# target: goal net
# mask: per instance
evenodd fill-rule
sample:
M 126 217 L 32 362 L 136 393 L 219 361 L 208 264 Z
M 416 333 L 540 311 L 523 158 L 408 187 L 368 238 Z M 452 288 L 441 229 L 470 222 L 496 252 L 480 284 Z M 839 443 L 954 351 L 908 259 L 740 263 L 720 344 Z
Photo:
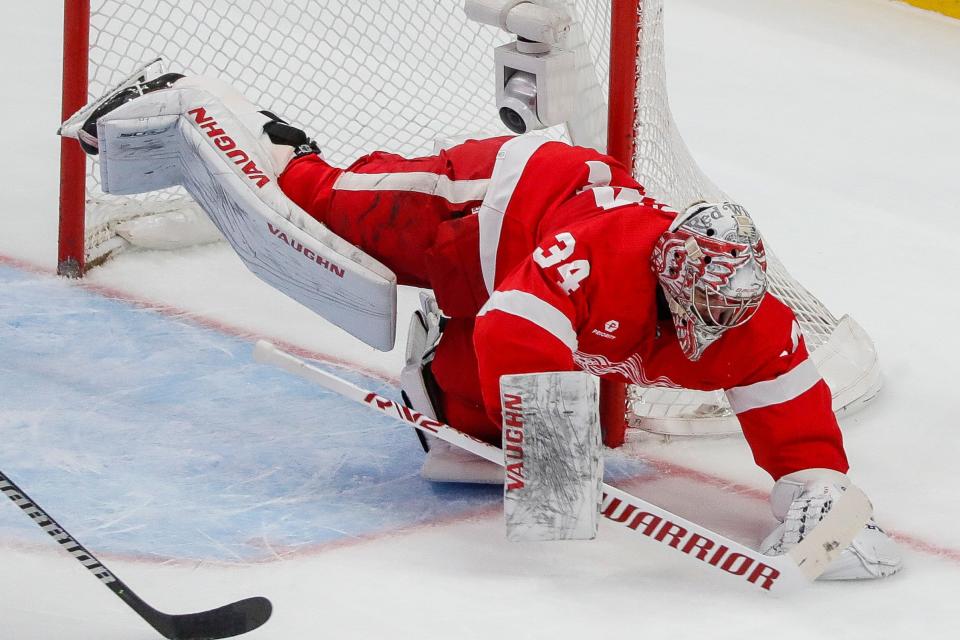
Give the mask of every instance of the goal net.
M 327 160 L 340 165 L 376 148 L 409 156 L 433 152 L 438 140 L 507 133 L 495 109 L 493 48 L 510 40 L 508 33 L 466 20 L 461 0 L 295 0 L 280 3 L 267 0 L 88 0 L 67 3 L 64 78 L 87 78 L 81 104 L 102 94 L 140 64 L 161 55 L 176 72 L 217 76 L 230 82 L 254 102 L 281 115 L 319 140 Z M 628 151 L 617 156 L 630 164 L 650 194 L 677 209 L 697 199 L 725 195 L 702 174 L 677 133 L 667 102 L 663 58 L 662 0 L 536 0 L 541 4 L 565 7 L 576 19 L 565 47 L 575 52 L 579 86 L 576 122 L 569 127 L 583 140 L 629 139 Z M 81 273 L 130 245 L 120 232 L 129 220 L 168 213 L 201 215 L 186 195 L 176 189 L 141 197 L 108 197 L 99 190 L 96 161 L 64 161 L 63 189 L 82 193 L 71 205 L 67 197 L 61 212 L 60 272 Z M 855 407 L 871 398 L 880 382 L 871 341 L 850 318 L 838 320 L 788 274 L 772 255 L 769 266 L 775 292 L 795 310 L 818 365 L 834 392 L 836 410 Z M 668 434 L 728 433 L 739 429 L 722 394 L 631 387 L 627 401 L 628 422 L 647 430 Z M 608 120 L 611 67 L 630 87 L 630 117 Z M 549 135 L 569 139 L 568 128 L 548 130 Z M 611 48 L 611 26 L 619 25 L 618 42 Z M 764 212 L 754 212 L 762 227 Z M 631 17 L 624 31 L 622 16 Z
M 86 98 L 95 99 L 144 62 L 162 56 L 170 69 L 187 74 L 206 74 L 227 80 L 252 101 L 302 128 L 318 140 L 328 161 L 341 165 L 377 148 L 408 156 L 432 152 L 438 140 L 475 135 L 508 135 L 494 106 L 493 48 L 511 40 L 508 33 L 467 20 L 460 0 L 366 0 L 351 2 L 304 0 L 278 3 L 267 0 L 90 0 Z M 129 246 L 117 232 L 127 220 L 193 206 L 180 189 L 136 197 L 105 196 L 99 189 L 99 169 L 94 158 L 85 166 L 85 206 L 82 214 L 83 256 L 75 256 L 86 270 Z M 601 84 L 608 72 L 609 26 L 608 8 L 595 0 L 544 0 L 549 4 L 569 6 L 579 17 L 567 44 L 576 50 L 581 83 L 590 99 L 577 118 L 585 126 L 604 131 L 606 107 Z M 81 56 L 69 52 L 64 63 L 81 65 Z

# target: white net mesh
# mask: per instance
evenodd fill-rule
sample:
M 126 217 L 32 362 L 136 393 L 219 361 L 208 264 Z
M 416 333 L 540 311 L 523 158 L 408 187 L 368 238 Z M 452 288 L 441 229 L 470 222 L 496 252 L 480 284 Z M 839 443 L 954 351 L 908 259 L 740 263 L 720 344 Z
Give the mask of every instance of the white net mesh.
M 213 75 L 228 80 L 252 101 L 301 127 L 318 140 L 331 163 L 343 164 L 375 148 L 411 156 L 432 152 L 436 138 L 471 133 L 505 134 L 494 104 L 493 48 L 510 40 L 507 33 L 466 20 L 460 0 L 300 0 L 285 2 L 258 0 L 92 0 L 91 12 L 89 97 L 95 99 L 142 63 L 162 55 L 173 72 Z M 580 119 L 602 129 L 606 110 L 604 99 L 609 47 L 609 0 L 543 0 L 544 4 L 565 5 L 581 17 L 569 37 L 578 54 L 582 86 L 593 99 L 585 102 Z M 176 190 L 139 199 L 104 197 L 98 187 L 98 168 L 91 165 L 88 180 L 87 234 L 88 264 L 100 257 L 118 222 L 153 211 L 157 202 L 182 197 Z
M 493 47 L 508 41 L 508 34 L 466 20 L 460 0 L 293 0 L 91 0 L 90 97 L 95 99 L 144 61 L 163 55 L 171 71 L 218 76 L 231 82 L 252 101 L 279 114 L 317 138 L 331 163 L 344 163 L 375 148 L 412 156 L 431 152 L 436 139 L 468 134 L 506 133 L 494 107 Z M 702 174 L 677 132 L 668 106 L 663 55 L 662 0 L 641 0 L 642 38 L 639 61 L 635 173 L 651 194 L 678 209 L 699 198 L 714 199 L 725 195 Z M 605 127 L 610 41 L 610 0 L 539 0 L 541 4 L 566 6 L 577 19 L 567 44 L 576 51 L 580 85 L 577 123 L 569 129 Z M 133 217 L 191 205 L 177 189 L 143 198 L 105 197 L 98 188 L 98 167 L 89 163 L 87 221 L 87 264 L 93 264 L 124 244 L 113 232 L 118 223 Z M 628 416 L 645 427 L 671 421 L 730 422 L 730 413 L 722 393 L 631 388 Z M 827 341 L 838 321 L 791 277 L 771 254 L 770 273 L 774 291 L 796 310 L 809 345 L 815 348 Z
M 641 31 L 636 112 L 634 174 L 652 196 L 680 211 L 697 200 L 717 201 L 730 198 L 704 175 L 690 154 L 672 118 L 667 96 L 664 57 L 663 0 L 644 0 L 640 5 Z M 717 424 L 712 428 L 717 432 L 735 431 L 738 427 L 723 393 L 636 387 L 631 387 L 628 400 L 628 416 L 633 423 L 664 432 L 685 432 L 670 427 L 670 421 L 713 419 Z M 814 352 L 826 343 L 839 323 L 823 304 L 792 278 L 768 246 L 770 290 L 795 311 L 809 349 Z M 832 381 L 836 387 L 847 381 Z M 763 213 L 756 216 L 762 225 Z

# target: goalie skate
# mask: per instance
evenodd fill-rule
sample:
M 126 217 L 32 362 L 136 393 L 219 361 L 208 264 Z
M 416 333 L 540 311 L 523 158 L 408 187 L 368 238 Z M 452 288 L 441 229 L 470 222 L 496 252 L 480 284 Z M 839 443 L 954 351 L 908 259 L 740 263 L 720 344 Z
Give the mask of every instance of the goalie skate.
M 169 87 L 184 75 L 173 73 L 163 73 L 163 58 L 156 58 L 142 65 L 99 98 L 85 106 L 65 121 L 58 130 L 58 135 L 65 137 L 77 139 L 84 151 L 91 156 L 99 154 L 95 120 L 132 99 L 158 89 Z

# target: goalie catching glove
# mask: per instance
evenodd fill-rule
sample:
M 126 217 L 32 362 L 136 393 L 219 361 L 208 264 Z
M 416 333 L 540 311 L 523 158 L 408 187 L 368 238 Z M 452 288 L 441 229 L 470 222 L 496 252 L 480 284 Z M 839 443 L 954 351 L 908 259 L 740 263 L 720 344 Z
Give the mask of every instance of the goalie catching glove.
M 789 474 L 779 479 L 771 492 L 770 499 L 774 515 L 782 522 L 761 544 L 761 551 L 768 555 L 782 555 L 801 542 L 807 533 L 817 526 L 851 483 L 845 474 L 828 469 L 809 469 Z M 855 537 L 850 545 L 820 576 L 820 580 L 848 580 L 882 578 L 891 575 L 900 570 L 902 563 L 900 552 L 895 542 L 870 518 L 863 530 Z

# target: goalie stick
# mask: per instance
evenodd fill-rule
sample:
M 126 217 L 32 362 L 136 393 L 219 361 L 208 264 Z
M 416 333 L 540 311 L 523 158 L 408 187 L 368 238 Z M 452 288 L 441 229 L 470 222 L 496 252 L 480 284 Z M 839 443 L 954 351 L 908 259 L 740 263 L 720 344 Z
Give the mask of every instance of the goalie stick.
M 272 612 L 271 601 L 262 597 L 248 598 L 207 611 L 177 615 L 160 612 L 145 602 L 75 539 L 6 475 L 0 471 L 0 490 L 69 553 L 158 632 L 169 640 L 213 640 L 241 635 L 260 627 L 268 620 Z
M 845 548 L 865 525 L 872 512 L 872 506 L 863 492 L 854 486 L 849 487 L 825 518 L 797 545 L 783 556 L 768 556 L 621 490 L 604 483 L 601 515 L 661 545 L 672 548 L 720 573 L 768 592 L 785 593 L 815 580 Z M 254 360 L 276 366 L 389 416 L 408 423 L 420 430 L 502 466 L 505 458 L 500 448 L 472 437 L 450 426 L 412 410 L 401 404 L 355 385 L 277 348 L 273 344 L 260 340 L 254 348 Z

